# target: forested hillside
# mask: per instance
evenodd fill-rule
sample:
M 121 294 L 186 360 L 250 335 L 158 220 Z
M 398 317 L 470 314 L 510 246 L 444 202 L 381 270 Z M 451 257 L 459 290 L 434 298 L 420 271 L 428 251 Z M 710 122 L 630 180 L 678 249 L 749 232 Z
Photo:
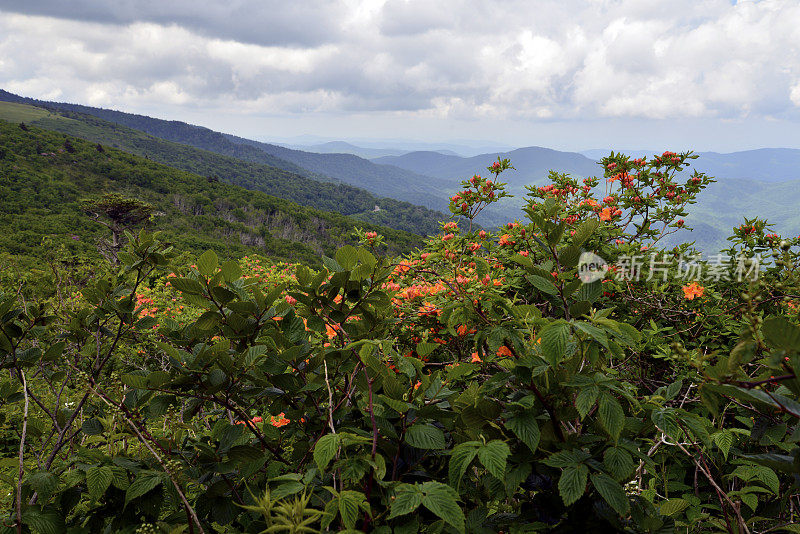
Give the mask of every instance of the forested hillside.
M 375 196 L 365 190 L 342 183 L 315 180 L 269 165 L 247 161 L 163 139 L 89 115 L 68 111 L 57 112 L 18 103 L 0 102 L 0 119 L 18 122 L 24 121 L 46 129 L 60 132 L 121 149 L 179 169 L 206 176 L 212 176 L 222 181 L 253 190 L 260 191 L 319 209 L 355 216 L 359 219 L 423 235 L 435 232 L 444 215 L 410 203 Z
M 106 231 L 102 225 L 91 220 L 81 209 L 82 200 L 108 193 L 118 193 L 153 204 L 157 214 L 151 218 L 151 228 L 164 231 L 163 238 L 186 250 L 214 249 L 225 257 L 237 257 L 256 251 L 275 258 L 318 264 L 321 255 L 353 240 L 351 233 L 362 222 L 342 215 L 301 206 L 295 203 L 166 166 L 138 156 L 76 138 L 27 126 L 0 121 L 0 226 L 4 229 L 0 239 L 0 252 L 16 256 L 16 262 L 35 263 L 49 248 L 61 244 L 76 252 L 93 253 L 95 240 Z M 419 237 L 401 231 L 365 224 L 386 236 L 387 247 L 394 252 L 408 251 L 421 242 Z
M 319 154 L 294 150 L 224 134 L 205 128 L 176 121 L 169 121 L 123 112 L 74 104 L 44 101 L 22 97 L 0 90 L 0 100 L 42 106 L 52 110 L 69 111 L 96 116 L 102 119 L 140 130 L 160 138 L 189 145 L 247 161 L 265 164 L 317 179 L 323 179 L 327 177 L 366 189 L 376 195 L 387 196 L 440 210 L 446 209 L 448 192 L 453 186 L 448 183 L 392 166 L 378 165 L 359 157 L 346 154 Z

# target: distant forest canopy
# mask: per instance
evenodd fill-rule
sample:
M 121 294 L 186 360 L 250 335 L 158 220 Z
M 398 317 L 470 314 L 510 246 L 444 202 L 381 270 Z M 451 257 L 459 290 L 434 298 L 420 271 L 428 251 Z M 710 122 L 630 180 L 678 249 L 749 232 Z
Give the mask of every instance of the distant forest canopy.
M 83 201 L 113 192 L 149 203 L 154 208 L 148 227 L 162 231 L 162 238 L 184 251 L 216 250 L 221 256 L 234 258 L 257 252 L 275 259 L 318 265 L 322 254 L 332 254 L 339 246 L 356 242 L 352 231 L 360 226 L 383 234 L 387 253 L 397 254 L 410 251 L 422 243 L 420 236 L 362 221 L 336 213 L 307 207 L 257 191 L 252 191 L 207 177 L 179 170 L 115 149 L 62 134 L 45 131 L 37 127 L 0 121 L 0 228 L 0 258 L 14 256 L 13 264 L 24 270 L 40 263 L 50 251 L 63 246 L 77 257 L 97 257 L 97 240 L 107 233 L 107 229 L 87 215 L 82 207 Z
M 64 133 L 120 149 L 183 170 L 211 177 L 249 189 L 260 191 L 308 206 L 353 216 L 365 221 L 423 235 L 434 233 L 445 214 L 406 202 L 377 196 L 365 190 L 345 183 L 318 180 L 319 176 L 307 173 L 297 174 L 292 166 L 287 170 L 265 163 L 254 162 L 235 151 L 228 156 L 159 138 L 152 135 L 89 115 L 68 111 L 54 112 L 25 104 L 2 102 L 0 106 L 0 118 L 16 122 L 23 121 L 45 129 Z M 223 140 L 223 144 L 231 143 Z

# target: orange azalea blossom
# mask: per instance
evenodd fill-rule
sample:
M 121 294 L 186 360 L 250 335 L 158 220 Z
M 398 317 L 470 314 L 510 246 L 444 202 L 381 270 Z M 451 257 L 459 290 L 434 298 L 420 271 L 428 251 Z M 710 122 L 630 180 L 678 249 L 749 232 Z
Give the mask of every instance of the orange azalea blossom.
M 482 361 L 477 352 L 473 352 L 472 354 L 471 363 L 478 363 L 482 362 Z
M 282 412 L 276 417 L 271 417 L 270 424 L 275 427 L 281 427 L 286 425 L 290 423 L 291 421 L 285 417 L 284 411 Z
M 512 237 L 508 234 L 504 234 L 499 238 L 498 243 L 500 246 L 511 245 L 515 244 L 515 241 L 510 238 Z
M 503 356 L 512 357 L 514 356 L 512 352 L 507 346 L 503 345 L 497 351 L 497 355 L 502 357 Z
M 682 287 L 684 294 L 685 300 L 692 300 L 696 297 L 702 297 L 704 293 L 705 288 L 694 282 L 691 283 Z
M 600 220 L 605 221 L 607 221 L 611 219 L 613 215 L 613 211 L 611 208 L 605 207 L 607 208 L 603 208 L 599 215 Z
M 463 324 L 457 328 L 456 333 L 457 331 L 459 336 L 466 336 L 467 334 L 471 334 L 475 332 L 475 329 L 470 330 L 470 329 L 467 325 Z
M 341 326 L 337 324 L 333 325 L 334 326 L 328 325 L 326 323 L 326 333 L 329 339 L 331 339 L 337 336 L 337 332 L 341 330 Z

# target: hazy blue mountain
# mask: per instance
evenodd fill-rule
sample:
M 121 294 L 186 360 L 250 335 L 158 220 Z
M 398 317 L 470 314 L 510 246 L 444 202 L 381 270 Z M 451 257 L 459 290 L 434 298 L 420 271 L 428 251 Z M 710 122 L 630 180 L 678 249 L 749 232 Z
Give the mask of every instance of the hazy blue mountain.
M 336 153 L 352 154 L 367 159 L 375 158 L 385 156 L 394 156 L 401 155 L 407 152 L 403 150 L 389 148 L 385 149 L 381 148 L 370 148 L 354 145 L 350 143 L 342 141 L 333 141 L 324 143 L 311 145 L 298 145 L 275 143 L 281 146 L 288 148 L 323 154 Z
M 709 151 L 695 153 L 700 157 L 692 163 L 694 168 L 713 177 L 728 179 L 732 178 L 773 182 L 779 182 L 793 180 L 800 180 L 800 150 L 787 148 L 762 148 L 758 149 L 726 153 L 713 152 Z M 580 152 L 584 155 L 595 161 L 610 154 L 610 149 L 594 149 Z M 661 152 L 653 150 L 621 150 L 624 154 L 634 157 L 649 157 Z
M 301 150 L 312 151 L 312 147 L 329 143 L 346 143 L 364 149 L 374 149 L 389 150 L 393 153 L 384 155 L 398 155 L 418 151 L 427 151 L 438 152 L 465 157 L 470 157 L 486 153 L 511 151 L 515 147 L 484 140 L 452 140 L 440 142 L 426 142 L 408 139 L 352 138 L 332 138 L 306 134 L 289 138 L 258 136 L 254 139 L 267 143 L 275 144 Z M 351 153 L 350 149 L 343 152 Z
M 765 148 L 731 153 L 700 152 L 695 165 L 699 171 L 705 172 L 709 175 L 727 179 L 733 178 L 774 182 L 782 182 L 792 180 L 800 180 L 800 150 L 785 148 Z
M 351 154 L 318 154 L 242 138 L 231 135 L 224 136 L 231 141 L 257 148 L 279 159 L 288 161 L 316 174 L 323 174 L 340 181 L 363 188 L 378 195 L 391 197 L 438 210 L 446 208 L 448 201 L 448 193 L 457 187 L 457 182 L 438 179 L 395 166 L 377 163 Z
M 598 174 L 601 170 L 599 166 L 591 160 L 578 153 L 565 152 L 539 147 L 526 147 L 507 152 L 483 154 L 468 158 L 446 155 L 433 152 L 414 152 L 400 156 L 392 156 L 377 158 L 374 162 L 389 164 L 422 174 L 426 174 L 450 181 L 463 180 L 475 174 L 487 174 L 486 167 L 499 157 L 510 159 L 516 170 L 512 170 L 503 174 L 502 178 L 514 192 L 521 192 L 525 185 L 542 182 L 548 175 L 551 169 L 579 176 L 588 176 Z

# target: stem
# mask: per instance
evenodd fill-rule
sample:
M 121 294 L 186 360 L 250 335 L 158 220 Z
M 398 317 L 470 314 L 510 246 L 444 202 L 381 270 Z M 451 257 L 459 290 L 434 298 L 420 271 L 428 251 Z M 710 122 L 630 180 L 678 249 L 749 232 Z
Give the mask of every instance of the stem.
M 24 400 L 23 423 L 20 442 L 19 453 L 18 482 L 16 490 L 16 507 L 17 523 L 16 528 L 18 534 L 22 534 L 23 530 L 22 523 L 22 480 L 24 473 L 24 449 L 26 437 L 29 405 L 29 400 L 26 381 L 24 373 L 21 369 L 20 374 L 23 386 Z

